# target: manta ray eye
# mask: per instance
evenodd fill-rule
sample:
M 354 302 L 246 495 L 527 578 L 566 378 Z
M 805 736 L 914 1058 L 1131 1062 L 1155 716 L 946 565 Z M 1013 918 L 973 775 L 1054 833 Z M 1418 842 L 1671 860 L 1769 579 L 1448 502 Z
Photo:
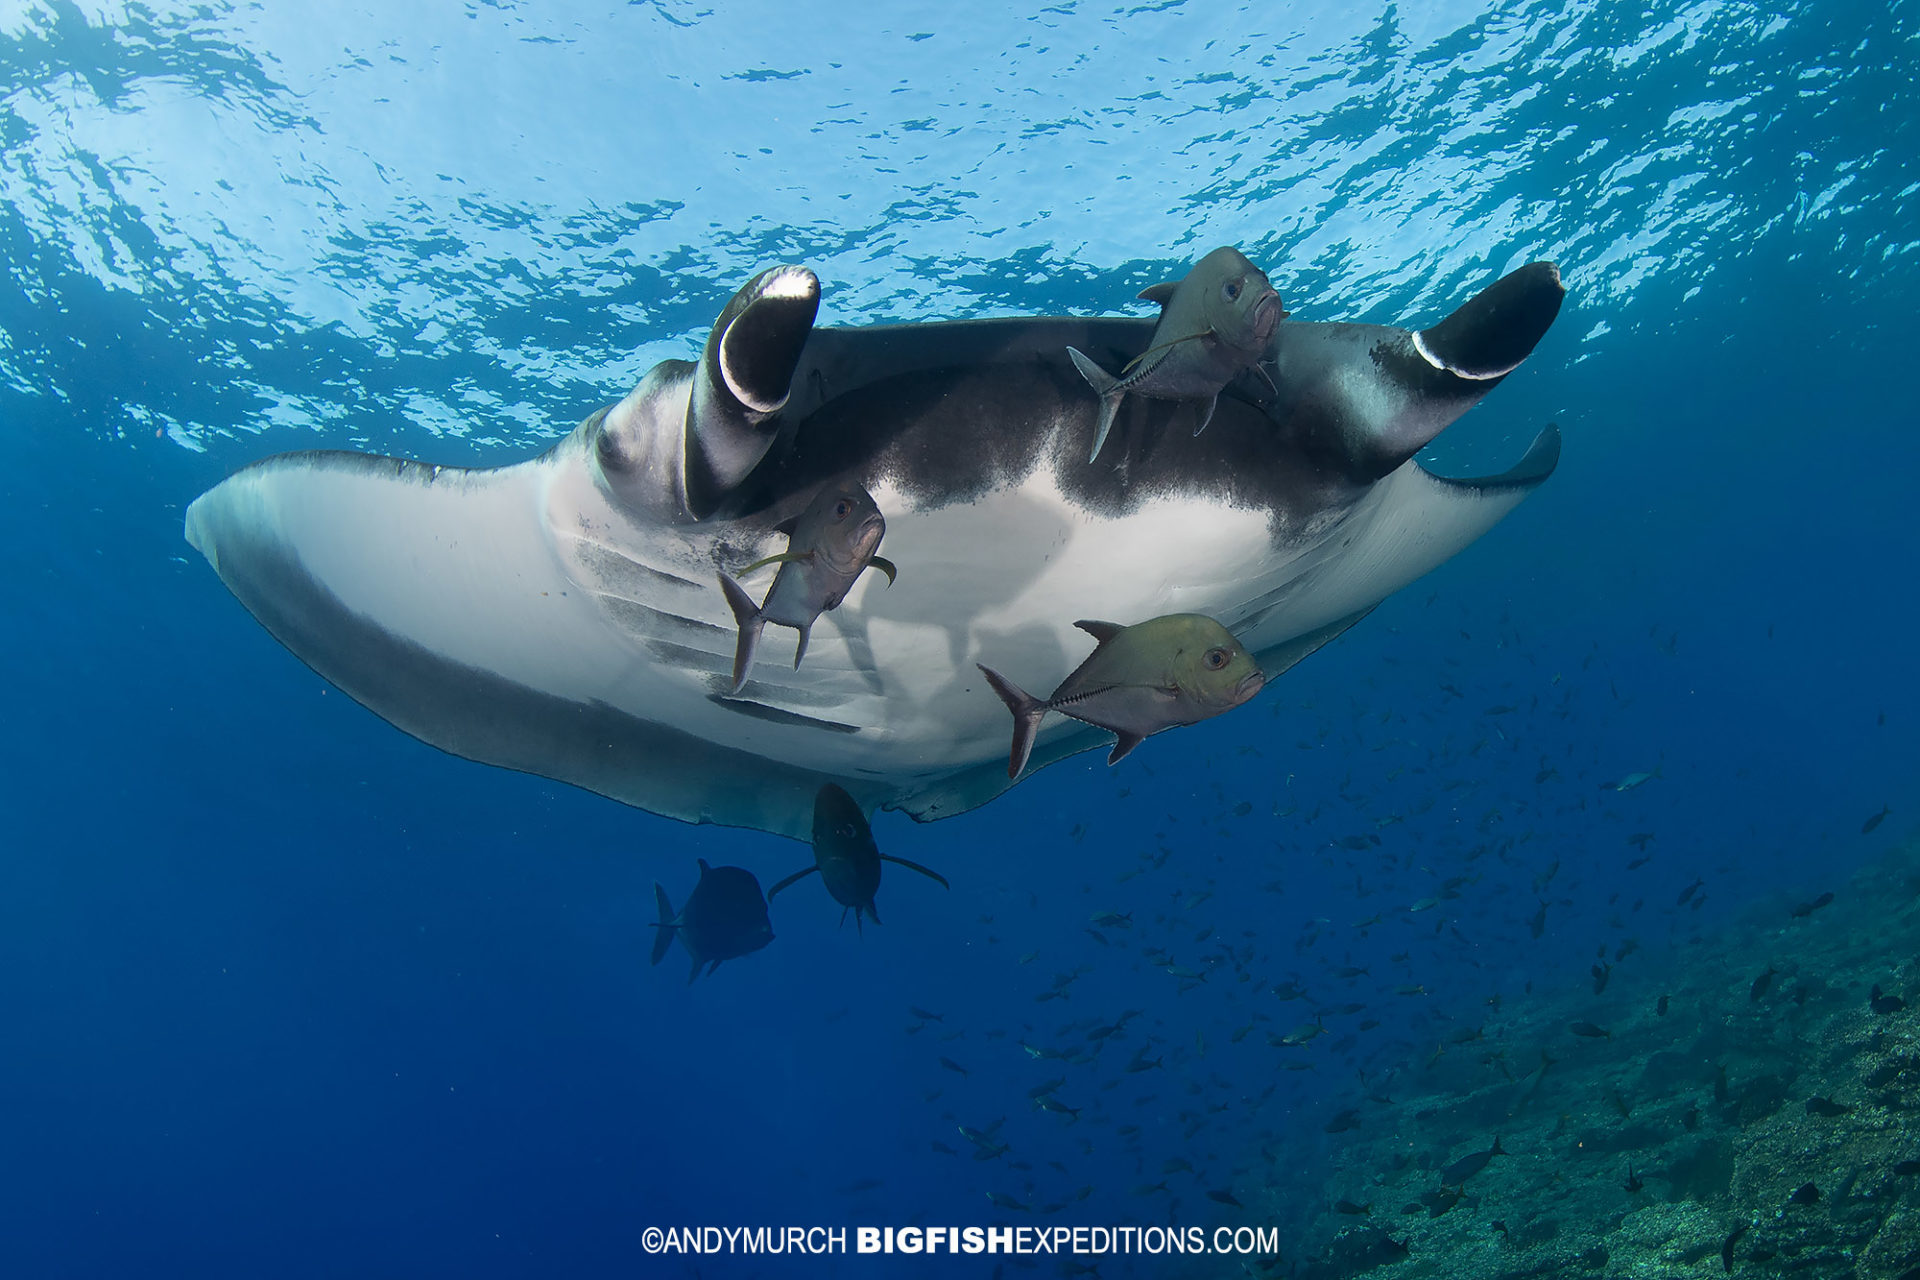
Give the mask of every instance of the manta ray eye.
M 1242 285 L 1240 281 L 1234 280 L 1226 283 L 1222 288 L 1223 295 L 1228 302 L 1236 301 L 1242 292 Z
M 1219 670 L 1224 668 L 1230 659 L 1226 650 L 1222 648 L 1215 648 L 1208 651 L 1204 656 L 1204 663 L 1209 670 Z

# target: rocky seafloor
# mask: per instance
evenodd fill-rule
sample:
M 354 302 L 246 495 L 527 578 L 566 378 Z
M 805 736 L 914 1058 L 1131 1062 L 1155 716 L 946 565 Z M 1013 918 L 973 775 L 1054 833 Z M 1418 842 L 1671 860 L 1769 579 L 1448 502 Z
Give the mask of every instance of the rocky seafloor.
M 1281 1256 L 1230 1266 L 1230 1272 L 1315 1280 L 1468 1276 L 1489 1280 L 1560 1277 L 1844 1277 L 1850 1280 L 1920 1280 L 1920 846 L 1910 840 L 1823 897 L 1756 902 L 1712 933 L 1620 969 L 1598 994 L 1531 999 L 1490 1017 L 1480 1033 L 1357 1098 L 1359 1127 L 1333 1138 L 1331 1175 L 1311 1186 L 1287 1183 L 1279 1165 L 1260 1217 L 1283 1225 Z M 1498 1137 L 1502 1154 L 1477 1163 Z

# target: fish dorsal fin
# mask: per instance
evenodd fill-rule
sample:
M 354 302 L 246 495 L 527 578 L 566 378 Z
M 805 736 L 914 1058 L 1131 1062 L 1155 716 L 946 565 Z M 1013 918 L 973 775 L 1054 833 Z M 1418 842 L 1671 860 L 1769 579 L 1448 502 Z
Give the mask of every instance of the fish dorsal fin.
M 1170 303 L 1178 287 L 1178 282 L 1165 282 L 1149 286 L 1138 293 L 1138 298 L 1164 307 Z
M 1103 645 L 1118 635 L 1124 628 L 1118 624 L 1095 620 L 1078 620 L 1074 625 L 1090 635 Z
M 811 564 L 815 558 L 815 552 L 810 549 L 803 551 L 788 551 L 765 557 L 752 563 L 738 571 L 741 577 L 767 565 L 792 563 Z

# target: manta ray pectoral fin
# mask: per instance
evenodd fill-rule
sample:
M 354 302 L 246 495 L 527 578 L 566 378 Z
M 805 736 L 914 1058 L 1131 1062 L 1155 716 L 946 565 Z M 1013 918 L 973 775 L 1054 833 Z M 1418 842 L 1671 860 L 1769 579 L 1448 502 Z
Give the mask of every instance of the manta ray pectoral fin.
M 817 276 L 805 267 L 781 266 L 760 273 L 739 290 L 714 323 L 695 373 L 685 423 L 681 481 L 686 510 L 698 520 L 714 515 L 764 457 L 777 435 L 777 418 L 786 403 L 793 376 L 817 314 L 820 292 Z
M 816 554 L 811 550 L 798 552 L 788 551 L 765 557 L 750 564 L 738 571 L 740 577 L 769 565 L 790 563 L 811 564 Z
M 1144 735 L 1125 731 L 1116 731 L 1116 740 L 1107 758 L 1109 766 L 1115 765 L 1129 754 L 1144 741 Z
M 739 693 L 744 686 L 751 669 L 765 620 L 761 609 L 738 583 L 723 571 L 719 575 L 720 585 L 736 620 L 739 630 L 733 672 L 732 692 Z
M 1121 625 L 1110 622 L 1095 620 L 1078 620 L 1073 625 L 1090 635 L 1100 644 L 1104 644 L 1120 634 L 1124 629 Z
M 817 864 L 785 877 L 768 890 L 766 897 L 769 903 L 781 891 L 809 875 L 813 874 L 820 869 Z
M 1068 346 L 1068 353 L 1075 366 L 1100 398 L 1100 412 L 1089 462 L 1097 460 L 1125 394 L 1121 381 L 1108 374 L 1097 364 L 1077 349 Z
M 940 883 L 944 888 L 951 889 L 949 882 L 941 875 L 922 865 L 905 859 L 881 853 L 882 860 L 895 863 L 912 869 Z
M 1178 282 L 1164 282 L 1146 287 L 1136 295 L 1139 299 L 1157 304 L 1163 308 L 1171 302 L 1178 288 Z
M 886 576 L 889 586 L 893 585 L 897 578 L 897 567 L 890 560 L 876 555 L 869 558 L 869 566 L 878 570 Z

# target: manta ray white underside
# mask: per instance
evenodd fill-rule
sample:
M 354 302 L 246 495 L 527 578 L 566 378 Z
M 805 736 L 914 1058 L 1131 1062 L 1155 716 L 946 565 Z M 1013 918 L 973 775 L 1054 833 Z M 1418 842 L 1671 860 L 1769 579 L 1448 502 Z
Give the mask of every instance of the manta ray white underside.
M 564 780 L 660 814 L 807 838 L 815 791 L 835 780 L 868 809 L 886 805 L 928 820 L 974 807 L 1004 790 L 1009 717 L 973 665 L 983 661 L 1029 688 L 1050 688 L 1086 655 L 1081 617 L 1130 623 L 1172 612 L 1207 613 L 1229 626 L 1272 678 L 1485 532 L 1553 471 L 1560 445 L 1551 427 L 1509 474 L 1482 480 L 1439 479 L 1410 456 L 1532 349 L 1560 301 L 1558 277 L 1544 264 L 1513 274 L 1424 334 L 1367 326 L 1280 324 L 1269 369 L 1281 396 L 1236 386 L 1198 440 L 1179 423 L 1179 404 L 1131 404 L 1100 462 L 1086 461 L 1099 404 L 1066 360 L 1068 342 L 1124 362 L 1151 322 L 1042 320 L 831 330 L 789 312 L 794 277 L 757 278 L 725 313 L 699 363 L 671 362 L 538 458 L 476 471 L 339 452 L 285 454 L 247 467 L 191 504 L 186 535 L 260 622 L 314 669 L 399 728 L 461 756 Z M 882 552 L 900 567 L 896 586 L 871 572 L 816 626 L 803 666 L 792 668 L 792 630 L 769 628 L 748 685 L 730 693 L 736 627 L 715 576 L 786 548 L 783 528 L 828 478 L 864 482 L 888 522 Z M 1103 743 L 1108 735 L 1065 721 L 1041 732 L 1036 765 Z M 764 595 L 770 568 L 743 584 Z

